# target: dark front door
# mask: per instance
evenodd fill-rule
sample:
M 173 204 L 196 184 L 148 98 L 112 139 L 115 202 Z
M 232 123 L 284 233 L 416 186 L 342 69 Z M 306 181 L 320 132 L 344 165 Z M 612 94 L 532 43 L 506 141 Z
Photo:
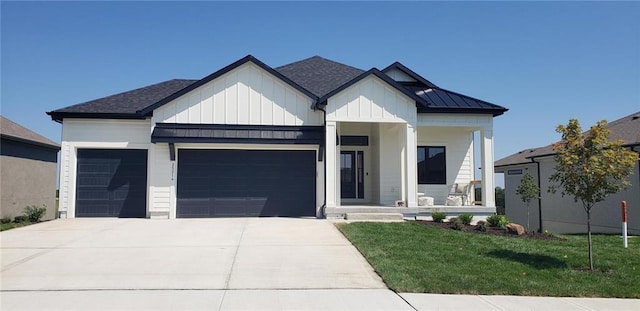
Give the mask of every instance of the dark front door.
M 180 149 L 178 155 L 177 217 L 230 217 L 253 216 L 316 216 L 316 158 L 315 151 L 297 150 L 208 150 Z
M 94 149 L 78 149 L 77 154 L 76 205 L 75 217 L 129 217 L 142 218 L 146 217 L 147 175 L 147 150 L 116 150 Z
M 341 151 L 340 161 L 341 171 L 341 198 L 348 199 L 364 199 L 364 155 L 363 151 Z

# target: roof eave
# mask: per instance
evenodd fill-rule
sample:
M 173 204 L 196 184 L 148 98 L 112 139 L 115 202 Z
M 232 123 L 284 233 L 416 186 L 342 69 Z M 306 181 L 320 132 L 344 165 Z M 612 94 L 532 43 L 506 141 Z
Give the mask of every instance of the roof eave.
M 56 144 L 49 144 L 41 142 L 34 141 L 32 140 L 4 134 L 0 134 L 0 138 L 8 140 L 24 143 L 41 147 L 44 147 L 49 149 L 60 150 L 60 146 Z
M 51 111 L 45 113 L 51 116 L 52 120 L 58 122 L 62 122 L 64 118 L 76 118 L 99 119 L 135 119 L 142 120 L 148 117 L 137 113 L 98 113 L 94 112 L 92 113 L 70 112 Z
M 494 117 L 500 116 L 509 110 L 506 108 L 471 108 L 459 107 L 461 108 L 453 107 L 432 107 L 426 106 L 428 107 L 418 107 L 418 113 L 458 113 L 481 114 L 490 114 Z

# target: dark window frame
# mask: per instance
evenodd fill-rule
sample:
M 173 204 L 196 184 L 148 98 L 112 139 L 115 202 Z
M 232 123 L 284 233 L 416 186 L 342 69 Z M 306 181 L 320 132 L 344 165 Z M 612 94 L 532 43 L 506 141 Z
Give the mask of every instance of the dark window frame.
M 446 185 L 447 179 L 446 150 L 446 146 L 418 146 L 417 151 L 417 159 L 420 159 L 421 152 L 424 156 L 424 160 L 422 162 L 418 161 L 417 166 L 418 184 Z M 442 157 L 441 164 L 437 163 L 438 160 L 428 157 L 430 149 L 437 149 L 435 148 L 442 149 Z M 442 166 L 440 167 L 433 167 L 435 166 Z

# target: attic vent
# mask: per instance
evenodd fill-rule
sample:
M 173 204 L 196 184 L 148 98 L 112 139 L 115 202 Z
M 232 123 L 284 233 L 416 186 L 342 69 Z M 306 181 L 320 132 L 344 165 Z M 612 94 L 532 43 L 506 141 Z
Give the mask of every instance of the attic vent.
M 632 120 L 635 120 L 640 118 L 640 115 L 634 115 L 632 118 Z

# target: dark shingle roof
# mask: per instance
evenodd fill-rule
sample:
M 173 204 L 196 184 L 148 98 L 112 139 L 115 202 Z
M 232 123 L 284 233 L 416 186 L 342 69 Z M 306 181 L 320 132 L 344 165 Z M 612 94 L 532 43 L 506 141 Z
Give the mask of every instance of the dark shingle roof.
M 252 62 L 311 98 L 318 104 L 326 104 L 318 102 L 318 97 L 322 100 L 367 76 L 373 74 L 401 92 L 414 99 L 418 104 L 417 111 L 421 113 L 447 113 L 451 112 L 462 113 L 490 113 L 496 116 L 506 112 L 506 108 L 440 88 L 396 61 L 382 72 L 374 68 L 366 71 L 316 56 L 278 67 L 274 69 L 263 63 L 251 55 L 247 56 L 227 66 L 200 80 L 171 80 L 102 98 L 48 112 L 53 120 L 60 121 L 65 117 L 88 118 L 146 118 L 157 108 L 173 100 L 247 62 Z M 383 72 L 392 69 L 400 69 L 414 78 L 416 82 L 396 82 Z
M 637 112 L 608 123 L 608 128 L 611 132 L 609 139 L 619 139 L 623 141 L 623 145 L 628 146 L 635 146 L 640 145 L 640 112 Z M 527 149 L 513 154 L 501 159 L 497 160 L 494 164 L 495 167 L 499 167 L 518 164 L 527 163 L 531 162 L 531 158 L 552 155 L 556 153 L 553 150 L 552 144 L 545 146 L 531 149 Z
M 165 98 L 197 81 L 197 80 L 175 79 L 151 85 L 117 94 L 55 110 L 49 113 L 55 120 L 57 115 L 72 113 L 75 114 L 115 114 L 135 116 L 137 112 Z
M 59 145 L 43 136 L 40 135 L 0 115 L 0 134 L 3 139 L 7 139 L 20 141 L 53 148 L 55 149 L 59 149 Z
M 276 68 L 274 69 L 319 97 L 322 97 L 332 91 L 353 79 L 366 71 L 323 58 L 318 56 L 305 59 Z

